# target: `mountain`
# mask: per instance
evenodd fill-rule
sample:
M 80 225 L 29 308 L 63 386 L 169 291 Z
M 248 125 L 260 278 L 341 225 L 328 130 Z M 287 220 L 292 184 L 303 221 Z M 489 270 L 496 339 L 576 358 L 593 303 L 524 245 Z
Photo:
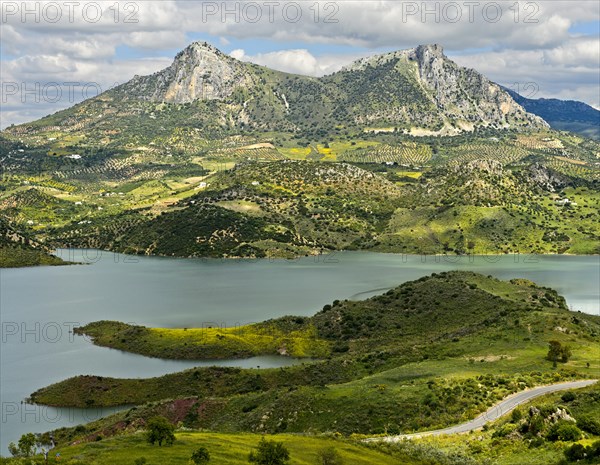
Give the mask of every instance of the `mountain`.
M 536 99 L 531 99 L 524 97 L 509 89 L 503 88 L 512 98 L 528 112 L 537 115 L 547 121 L 550 126 L 555 129 L 575 132 L 596 140 L 600 140 L 600 111 L 582 102 L 571 100 L 549 99 L 544 98 Z
M 237 60 L 204 43 L 194 43 L 177 55 L 171 66 L 150 76 L 138 77 L 97 97 L 37 121 L 7 129 L 0 134 L 0 158 L 5 174 L 0 185 L 0 214 L 41 243 L 57 247 L 93 247 L 129 253 L 172 256 L 253 257 L 292 257 L 332 250 L 361 249 L 385 252 L 424 253 L 598 253 L 599 226 L 593 221 L 600 199 L 597 194 L 600 145 L 591 140 L 550 130 L 542 119 L 526 112 L 504 90 L 474 70 L 462 68 L 447 58 L 439 45 L 426 45 L 358 60 L 338 72 L 319 78 L 288 74 Z
M 31 123 L 6 130 L 12 134 L 35 134 L 57 129 L 99 141 L 121 140 L 121 146 L 130 142 L 147 143 L 158 134 L 168 135 L 177 127 L 196 128 L 207 134 L 217 131 L 238 134 L 248 129 L 301 132 L 311 134 L 330 133 L 341 127 L 354 128 L 358 130 L 394 130 L 416 134 L 455 134 L 479 127 L 512 128 L 543 128 L 547 125 L 539 118 L 528 113 L 497 85 L 475 71 L 461 67 L 447 58 L 440 45 L 422 45 L 415 48 L 360 60 L 331 75 L 319 78 L 288 74 L 237 60 L 224 54 L 209 44 L 196 42 L 178 54 L 171 66 L 150 76 L 137 76 L 128 82 L 71 108 Z

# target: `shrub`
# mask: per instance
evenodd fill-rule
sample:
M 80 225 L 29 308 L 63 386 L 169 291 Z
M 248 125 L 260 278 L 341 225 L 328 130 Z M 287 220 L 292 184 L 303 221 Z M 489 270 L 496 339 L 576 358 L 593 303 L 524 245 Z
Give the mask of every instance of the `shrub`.
M 507 423 L 496 429 L 492 435 L 493 438 L 500 437 L 505 437 L 510 434 L 516 431 L 516 425 L 508 423 Z
M 250 463 L 255 463 L 258 465 L 284 465 L 288 463 L 290 458 L 288 449 L 281 442 L 269 441 L 263 437 L 259 443 L 256 450 L 251 452 L 248 459 Z
M 328 448 L 321 449 L 318 454 L 319 460 L 319 465 L 343 465 L 343 459 L 336 450 L 332 447 L 326 447 Z
M 511 414 L 511 420 L 513 423 L 517 423 L 522 419 L 523 415 L 522 411 L 518 408 L 517 408 L 513 410 Z
M 583 460 L 586 456 L 586 449 L 582 444 L 576 443 L 564 450 L 564 454 L 568 461 L 573 461 Z
M 577 424 L 580 429 L 594 435 L 600 435 L 600 421 L 590 415 L 585 415 L 577 418 Z
M 207 464 L 210 460 L 210 455 L 207 449 L 207 448 L 202 446 L 194 451 L 191 456 L 191 462 L 195 465 L 203 465 Z
M 595 441 L 591 446 L 585 447 L 580 444 L 574 444 L 566 449 L 565 448 L 564 454 L 568 461 L 573 462 L 577 462 L 581 460 L 587 459 L 588 463 L 599 463 L 593 459 L 600 457 L 600 441 Z
M 175 428 L 166 417 L 158 416 L 149 420 L 147 426 L 147 433 L 146 437 L 148 442 L 151 444 L 157 443 L 161 447 L 163 442 L 168 445 L 173 444 L 175 437 L 174 432 Z
M 549 440 L 554 441 L 560 440 L 561 441 L 576 441 L 582 438 L 582 432 L 577 426 L 572 423 L 563 421 L 559 421 L 552 426 L 545 437 Z
M 571 402 L 576 399 L 576 395 L 575 393 L 571 391 L 568 391 L 561 396 L 562 401 L 567 402 Z

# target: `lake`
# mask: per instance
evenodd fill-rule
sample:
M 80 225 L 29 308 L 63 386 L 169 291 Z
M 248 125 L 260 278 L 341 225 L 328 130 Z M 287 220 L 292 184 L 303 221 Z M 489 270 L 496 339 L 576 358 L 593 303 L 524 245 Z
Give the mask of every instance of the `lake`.
M 600 314 L 600 256 L 535 256 L 515 255 L 460 257 L 413 256 L 362 252 L 342 252 L 293 260 L 236 260 L 133 257 L 94 250 L 65 249 L 57 252 L 64 259 L 87 263 L 83 265 L 0 270 L 0 318 L 2 325 L 2 349 L 0 355 L 0 391 L 2 407 L 2 421 L 0 425 L 0 455 L 7 455 L 7 445 L 28 431 L 39 432 L 89 421 L 111 412 L 107 409 L 59 409 L 21 404 L 22 400 L 38 388 L 78 374 L 124 377 L 151 377 L 196 366 L 215 364 L 246 367 L 277 367 L 299 362 L 279 356 L 212 362 L 174 361 L 155 359 L 94 346 L 85 337 L 73 336 L 70 329 L 102 318 L 159 327 L 233 326 L 285 315 L 311 315 L 335 299 L 363 299 L 405 282 L 435 272 L 457 269 L 470 270 L 504 279 L 522 277 L 556 289 L 564 296 L 572 309 L 595 314 Z

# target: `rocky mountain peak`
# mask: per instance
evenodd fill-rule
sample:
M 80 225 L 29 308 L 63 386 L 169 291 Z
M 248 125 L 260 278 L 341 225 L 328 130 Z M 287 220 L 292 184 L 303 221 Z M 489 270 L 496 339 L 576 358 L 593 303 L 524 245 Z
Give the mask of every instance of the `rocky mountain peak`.
M 224 60 L 234 60 L 233 58 L 223 53 L 217 48 L 206 42 L 197 41 L 192 43 L 176 55 L 174 62 L 184 63 L 194 65 L 198 65 L 202 63 L 202 61 L 211 58 L 216 58 Z
M 245 71 L 247 65 L 223 53 L 215 47 L 205 42 L 194 42 L 177 54 L 172 64 L 167 68 L 152 75 L 141 77 L 137 76 L 119 89 L 123 93 L 125 98 L 134 97 L 138 99 L 171 103 L 187 103 L 198 100 L 226 99 L 237 87 L 250 85 L 250 79 Z
M 408 83 L 418 92 L 423 91 L 433 110 L 445 117 L 443 133 L 450 134 L 471 130 L 479 125 L 493 125 L 499 128 L 506 128 L 516 124 L 537 127 L 548 126 L 542 119 L 528 113 L 499 86 L 475 70 L 462 67 L 447 57 L 442 46 L 438 44 L 424 44 L 413 48 L 359 59 L 343 69 L 342 72 L 359 72 L 377 69 L 383 74 L 387 72 L 404 74 Z M 406 89 L 398 89 L 399 93 Z
M 429 61 L 435 59 L 445 59 L 443 47 L 439 44 L 427 44 L 425 45 L 420 45 L 409 51 L 414 54 L 415 58 L 421 61 Z

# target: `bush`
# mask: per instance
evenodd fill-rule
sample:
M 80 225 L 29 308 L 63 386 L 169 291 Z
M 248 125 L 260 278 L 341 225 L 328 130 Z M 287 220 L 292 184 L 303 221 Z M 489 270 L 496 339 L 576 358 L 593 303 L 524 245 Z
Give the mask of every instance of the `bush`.
M 582 438 L 582 432 L 577 426 L 572 423 L 563 421 L 559 421 L 553 425 L 548 432 L 546 438 L 551 441 L 576 441 Z
M 256 450 L 251 452 L 248 459 L 250 463 L 255 463 L 258 465 L 286 465 L 289 461 L 290 458 L 288 449 L 280 442 L 268 441 L 263 437 L 259 443 Z
M 523 412 L 518 408 L 517 408 L 513 410 L 511 414 L 511 421 L 514 423 L 518 423 L 523 417 Z
M 343 465 L 343 459 L 336 450 L 332 447 L 328 447 L 319 451 L 318 455 L 319 459 L 318 465 Z
M 585 415 L 577 418 L 577 424 L 580 429 L 594 435 L 600 435 L 600 421 L 599 421 L 590 415 Z
M 499 438 L 505 437 L 510 434 L 517 430 L 517 426 L 513 424 L 508 423 L 503 425 L 496 429 L 492 435 L 492 438 L 501 437 Z
M 135 458 L 134 465 L 143 465 L 147 463 L 147 459 L 145 457 L 141 457 L 136 459 Z
M 147 433 L 146 437 L 148 442 L 151 444 L 157 443 L 161 447 L 163 442 L 168 445 L 173 444 L 175 437 L 174 432 L 175 428 L 166 417 L 158 416 L 149 420 L 147 426 Z
M 573 461 L 583 460 L 586 456 L 586 449 L 582 444 L 576 443 L 569 447 L 563 452 L 568 461 L 575 462 Z
M 573 462 L 577 462 L 581 460 L 587 459 L 588 463 L 599 463 L 593 459 L 600 457 L 600 441 L 597 441 L 590 446 L 586 447 L 580 444 L 574 444 L 566 449 L 565 448 L 564 454 L 568 461 Z
M 575 393 L 571 391 L 568 391 L 561 396 L 562 401 L 567 402 L 571 402 L 576 399 L 576 395 Z
M 210 460 L 210 455 L 206 447 L 200 447 L 192 453 L 191 460 L 191 462 L 195 465 L 203 465 L 207 464 Z

